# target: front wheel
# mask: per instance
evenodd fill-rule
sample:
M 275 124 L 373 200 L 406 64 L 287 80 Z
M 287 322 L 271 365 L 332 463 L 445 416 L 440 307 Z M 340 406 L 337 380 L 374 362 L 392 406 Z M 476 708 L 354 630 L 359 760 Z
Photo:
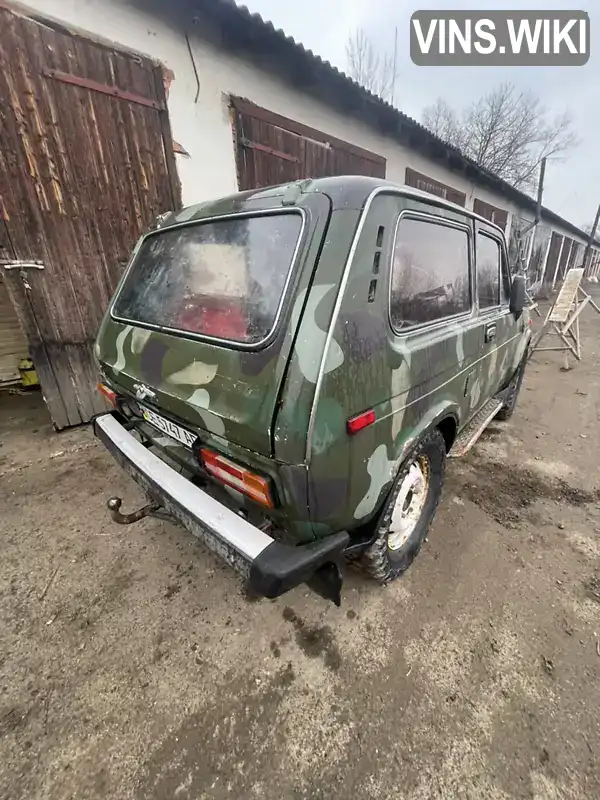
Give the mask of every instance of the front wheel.
M 378 526 L 375 539 L 361 555 L 360 565 L 369 576 L 384 584 L 396 578 L 408 568 L 420 550 L 434 517 L 441 496 L 446 460 L 446 443 L 439 430 L 433 429 L 422 438 L 400 468 L 393 488 L 386 502 Z

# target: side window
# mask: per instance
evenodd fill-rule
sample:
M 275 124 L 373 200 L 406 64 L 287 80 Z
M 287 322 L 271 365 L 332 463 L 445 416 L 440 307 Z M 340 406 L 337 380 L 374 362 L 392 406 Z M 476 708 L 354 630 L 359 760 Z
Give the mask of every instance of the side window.
M 500 302 L 500 260 L 501 249 L 498 241 L 478 232 L 476 243 L 477 291 L 480 309 L 498 306 Z
M 467 230 L 442 223 L 404 216 L 399 222 L 394 245 L 391 283 L 390 316 L 394 329 L 401 330 L 471 311 L 471 296 L 469 266 L 469 235 Z

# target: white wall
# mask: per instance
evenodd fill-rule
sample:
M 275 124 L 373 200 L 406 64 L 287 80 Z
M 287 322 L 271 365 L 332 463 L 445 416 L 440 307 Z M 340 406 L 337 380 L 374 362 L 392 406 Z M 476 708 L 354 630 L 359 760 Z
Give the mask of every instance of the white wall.
M 168 103 L 173 136 L 190 154 L 190 158 L 176 155 L 185 205 L 237 191 L 235 159 L 228 105 L 228 94 L 238 95 L 272 111 L 379 154 L 386 159 L 386 177 L 403 185 L 407 165 L 467 194 L 467 206 L 472 207 L 474 197 L 509 211 L 509 229 L 512 214 L 520 212 L 518 207 L 501 196 L 472 183 L 388 138 L 380 135 L 363 123 L 351 120 L 314 99 L 297 91 L 271 73 L 264 72 L 207 43 L 196 35 L 191 25 L 189 32 L 200 81 L 199 102 L 194 103 L 197 86 L 183 31 L 128 4 L 127 0 L 27 0 L 27 6 L 44 15 L 160 61 L 174 73 Z M 531 219 L 531 211 L 522 215 Z

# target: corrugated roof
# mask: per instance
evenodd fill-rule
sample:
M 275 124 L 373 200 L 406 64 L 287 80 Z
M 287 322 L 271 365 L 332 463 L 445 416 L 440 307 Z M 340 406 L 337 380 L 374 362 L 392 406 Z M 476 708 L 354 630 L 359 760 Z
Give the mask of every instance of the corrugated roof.
M 321 98 L 326 97 L 329 103 L 344 113 L 348 113 L 374 128 L 379 133 L 393 138 L 430 159 L 441 163 L 447 168 L 502 195 L 525 209 L 535 211 L 536 201 L 463 154 L 459 149 L 445 142 L 421 124 L 364 88 L 328 61 L 323 59 L 257 13 L 231 0 L 182 0 L 187 7 L 201 13 L 218 24 L 222 43 L 232 49 L 246 51 L 263 63 L 277 65 L 297 87 Z M 585 238 L 586 234 L 574 224 L 544 206 L 542 212 L 543 218 L 563 227 L 570 232 Z

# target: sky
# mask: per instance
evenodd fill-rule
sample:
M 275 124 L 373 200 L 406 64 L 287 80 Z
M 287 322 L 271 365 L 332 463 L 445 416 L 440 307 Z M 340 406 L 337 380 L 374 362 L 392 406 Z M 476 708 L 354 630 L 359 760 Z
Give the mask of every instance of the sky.
M 573 128 L 580 141 L 578 147 L 568 153 L 563 161 L 551 161 L 547 164 L 544 205 L 581 227 L 592 222 L 600 199 L 600 57 L 594 52 L 596 24 L 600 24 L 600 0 L 497 0 L 493 2 L 460 0 L 335 0 L 238 0 L 310 49 L 342 70 L 347 68 L 345 48 L 349 36 L 359 27 L 363 28 L 374 44 L 384 52 L 393 52 L 395 28 L 398 36 L 398 75 L 395 92 L 395 105 L 408 115 L 419 120 L 424 107 L 442 96 L 452 107 L 461 108 L 499 84 L 508 81 L 539 96 L 551 118 L 567 110 L 573 121 Z M 411 15 L 419 9 L 470 9 L 574 9 L 587 11 L 590 17 L 591 55 L 587 65 L 576 67 L 416 67 L 409 58 L 409 24 Z

